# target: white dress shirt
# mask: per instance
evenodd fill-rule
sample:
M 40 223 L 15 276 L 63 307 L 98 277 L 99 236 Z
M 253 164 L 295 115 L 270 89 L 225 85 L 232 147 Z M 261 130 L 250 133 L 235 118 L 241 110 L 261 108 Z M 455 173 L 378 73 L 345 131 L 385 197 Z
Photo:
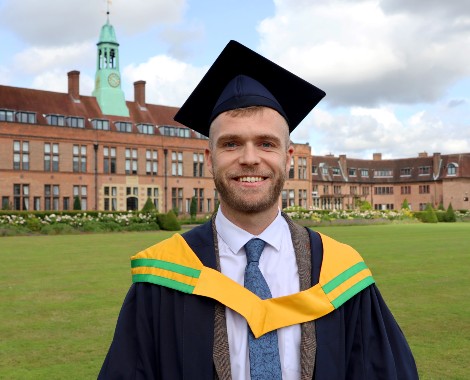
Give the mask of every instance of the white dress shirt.
M 298 269 L 288 224 L 279 212 L 276 218 L 258 237 L 267 242 L 260 259 L 259 266 L 262 273 L 265 278 L 274 298 L 299 292 L 299 282 Z M 244 273 L 247 262 L 244 245 L 255 236 L 236 226 L 225 217 L 219 207 L 215 222 L 218 236 L 218 244 L 221 268 L 222 273 L 243 286 L 244 282 Z M 250 372 L 248 342 L 248 327 L 246 321 L 241 315 L 226 307 L 226 319 L 230 356 L 232 379 L 237 380 L 250 379 Z M 301 334 L 300 325 L 294 325 L 277 330 L 283 380 L 298 380 L 300 376 L 300 342 Z

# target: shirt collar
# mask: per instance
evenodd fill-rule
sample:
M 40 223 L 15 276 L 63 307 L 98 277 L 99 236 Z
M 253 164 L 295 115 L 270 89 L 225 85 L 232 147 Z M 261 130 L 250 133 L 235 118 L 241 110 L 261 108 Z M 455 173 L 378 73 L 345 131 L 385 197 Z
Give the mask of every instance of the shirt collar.
M 234 224 L 224 216 L 221 209 L 219 207 L 216 217 L 215 223 L 217 232 L 219 236 L 227 245 L 234 254 L 238 254 L 245 244 L 254 237 L 258 237 L 274 248 L 279 251 L 281 246 L 282 238 L 285 235 L 282 230 L 285 224 L 287 224 L 280 211 L 272 223 L 258 236 L 253 235 Z

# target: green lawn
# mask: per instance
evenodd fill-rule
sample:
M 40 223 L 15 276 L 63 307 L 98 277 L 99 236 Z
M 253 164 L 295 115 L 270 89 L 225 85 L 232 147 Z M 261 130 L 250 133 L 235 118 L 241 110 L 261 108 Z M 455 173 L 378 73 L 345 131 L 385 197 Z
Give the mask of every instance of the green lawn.
M 96 377 L 110 342 L 119 310 L 130 283 L 129 256 L 173 233 L 166 232 L 54 236 L 10 237 L 0 238 L 0 257 L 2 261 L 0 279 L 0 379 L 92 379 Z M 374 226 L 321 227 L 319 231 L 354 246 L 365 258 L 383 295 L 405 333 L 414 352 L 422 379 L 470 379 L 470 367 L 468 356 L 470 349 L 470 304 L 467 297 L 470 281 L 467 273 L 470 266 L 470 223 L 432 225 L 424 224 Z

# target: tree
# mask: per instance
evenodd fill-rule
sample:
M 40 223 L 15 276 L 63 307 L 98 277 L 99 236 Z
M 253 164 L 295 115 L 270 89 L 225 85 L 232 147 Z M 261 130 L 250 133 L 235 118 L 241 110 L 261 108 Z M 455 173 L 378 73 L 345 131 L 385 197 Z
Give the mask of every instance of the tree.
M 446 211 L 445 217 L 445 221 L 448 222 L 456 222 L 456 216 L 451 203 L 449 203 L 449 205 Z
M 197 200 L 195 196 L 193 196 L 191 200 L 190 207 L 190 211 L 191 221 L 194 222 L 196 218 L 197 212 Z
M 430 203 L 428 203 L 425 210 L 423 222 L 428 223 L 438 223 L 438 219 L 436 213 L 434 209 Z
M 74 197 L 73 210 L 81 210 L 81 202 L 79 197 L 77 196 Z
M 146 202 L 143 207 L 141 211 L 143 212 L 141 213 L 149 213 L 155 211 L 155 206 L 151 198 L 149 198 L 151 197 L 147 198 Z
M 401 209 L 404 209 L 409 210 L 410 208 L 409 204 L 406 198 L 405 198 L 402 204 Z

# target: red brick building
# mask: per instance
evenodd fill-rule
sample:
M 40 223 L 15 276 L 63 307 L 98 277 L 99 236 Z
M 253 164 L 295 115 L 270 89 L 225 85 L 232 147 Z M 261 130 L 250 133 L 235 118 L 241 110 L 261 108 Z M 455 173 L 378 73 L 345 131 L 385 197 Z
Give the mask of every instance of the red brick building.
M 149 197 L 161 213 L 176 208 L 181 212 L 188 212 L 192 196 L 197 197 L 199 213 L 211 213 L 217 204 L 218 196 L 204 160 L 204 151 L 208 145 L 208 139 L 172 120 L 178 108 L 146 103 L 145 81 L 134 82 L 134 101 L 126 101 L 121 87 L 119 65 L 119 46 L 112 26 L 107 22 L 102 28 L 97 48 L 95 88 L 91 96 L 80 95 L 80 72 L 74 71 L 68 72 L 68 93 L 61 93 L 5 86 L 0 85 L 0 195 L 2 208 L 21 210 L 72 210 L 75 197 L 80 199 L 82 210 L 138 210 Z M 379 154 L 372 160 L 349 159 L 344 156 L 312 156 L 308 144 L 296 144 L 290 172 L 279 202 L 281 207 L 299 205 L 306 208 L 339 209 L 353 208 L 355 199 L 367 200 L 376 208 L 398 209 L 405 197 L 415 210 L 428 203 L 447 205 L 450 201 L 455 209 L 468 209 L 470 188 L 470 154 L 441 155 L 436 153 L 431 158 L 424 154 L 412 159 L 382 160 Z

